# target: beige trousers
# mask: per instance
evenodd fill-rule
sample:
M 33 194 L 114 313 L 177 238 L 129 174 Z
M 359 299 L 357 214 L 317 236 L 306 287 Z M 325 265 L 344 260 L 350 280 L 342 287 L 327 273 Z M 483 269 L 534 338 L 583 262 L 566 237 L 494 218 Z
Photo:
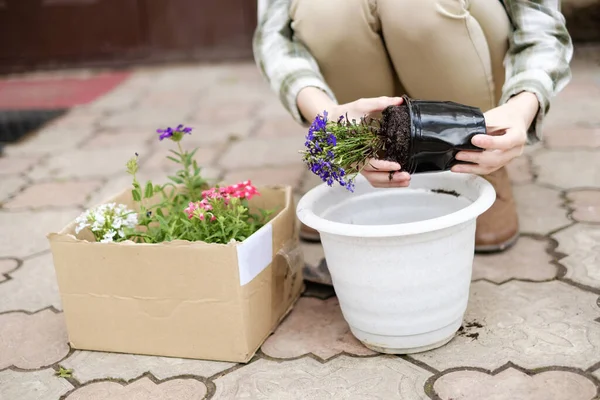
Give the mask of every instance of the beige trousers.
M 428 100 L 447 100 L 478 107 L 485 111 L 496 106 L 499 100 L 504 79 L 503 60 L 507 50 L 510 22 L 500 0 L 293 0 L 290 11 L 295 38 L 304 43 L 315 58 L 327 83 L 332 89 L 341 104 L 367 97 L 390 96 L 406 94 L 414 98 Z

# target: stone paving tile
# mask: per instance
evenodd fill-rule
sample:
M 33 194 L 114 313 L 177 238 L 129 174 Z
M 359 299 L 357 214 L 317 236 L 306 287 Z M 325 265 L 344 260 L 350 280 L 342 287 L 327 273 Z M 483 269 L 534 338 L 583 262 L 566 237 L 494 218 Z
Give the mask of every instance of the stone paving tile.
M 547 147 L 551 149 L 585 148 L 596 148 L 600 147 L 600 126 L 579 126 L 564 128 L 566 127 L 554 126 L 553 128 L 545 131 L 544 136 L 544 141 Z
M 591 374 L 599 380 L 600 380 L 600 369 L 596 370 L 596 371 Z
M 135 77 L 135 75 L 130 77 L 113 90 L 99 98 L 89 105 L 88 109 L 102 112 L 103 111 L 111 111 L 120 112 L 131 109 L 143 96 L 151 86 L 152 82 L 148 77 Z M 145 85 L 139 84 L 144 80 Z
M 533 172 L 532 174 L 530 163 L 527 157 L 522 156 L 515 159 L 507 165 L 507 168 L 511 182 L 516 185 L 523 184 L 531 183 L 533 180 Z
M 40 371 L 30 372 L 21 372 L 10 370 L 0 371 L 0 389 L 1 387 L 0 399 L 5 400 L 56 400 L 74 388 L 67 380 L 54 376 L 55 371 L 51 369 L 45 369 Z
M 545 235 L 559 228 L 569 225 L 571 222 L 567 216 L 567 210 L 561 208 L 563 202 L 558 191 L 532 184 L 514 186 L 513 190 L 517 207 L 521 232 Z M 540 199 L 543 199 L 543 203 L 540 203 Z
M 15 270 L 18 266 L 18 261 L 15 259 L 6 258 L 8 259 L 0 259 L 0 283 L 8 279 L 6 276 L 8 274 L 12 271 Z
M 89 150 L 105 148 L 111 149 L 125 146 L 131 148 L 138 146 L 142 149 L 146 147 L 153 139 L 158 140 L 158 135 L 155 131 L 155 129 L 143 128 L 122 128 L 120 129 L 103 130 L 96 133 L 80 147 L 82 148 L 80 149 Z
M 127 385 L 123 385 L 113 382 L 100 382 L 94 383 L 76 390 L 67 396 L 65 400 L 132 400 L 137 399 L 142 400 L 200 400 L 204 399 L 207 392 L 205 384 L 194 379 L 177 379 L 157 384 L 147 378 L 143 378 Z
M 6 212 L 0 211 L 0 257 L 26 257 L 40 252 L 49 249 L 49 245 L 46 236 L 50 232 L 57 232 L 79 215 L 80 211 L 75 209 L 63 209 L 59 210 L 52 210 L 29 212 Z
M 21 155 L 15 156 L 5 155 L 0 157 L 0 176 L 18 174 L 23 173 L 30 169 L 41 159 L 41 155 Z M 4 181 L 4 177 L 1 179 Z
M 497 283 L 505 282 L 511 279 L 520 279 L 536 281 L 541 281 L 553 279 L 556 275 L 557 271 L 556 267 L 551 263 L 552 257 L 546 253 L 547 242 L 533 239 L 529 237 L 521 237 L 514 247 L 500 254 L 488 255 L 476 255 L 474 260 L 472 280 L 485 279 Z
M 212 123 L 220 123 L 218 122 L 234 119 L 242 121 L 248 121 L 252 119 L 256 111 L 260 105 L 258 102 L 249 100 L 236 100 L 228 97 L 227 100 L 222 102 L 212 99 L 211 104 L 203 104 L 189 114 L 189 120 L 194 121 Z
M 95 379 L 117 378 L 128 381 L 137 378 L 147 372 L 152 373 L 156 378 L 161 380 L 181 375 L 191 375 L 209 377 L 236 365 L 231 363 L 175 358 L 99 352 L 77 351 L 61 363 L 63 367 L 74 370 L 74 376 L 80 383 L 85 383 Z
M 570 202 L 570 206 L 573 210 L 571 217 L 577 221 L 592 223 L 600 223 L 600 190 L 583 190 L 581 191 L 575 191 L 567 193 L 567 198 Z
M 107 128 L 150 128 L 155 129 L 170 126 L 176 126 L 179 124 L 185 124 L 189 121 L 186 117 L 190 111 L 184 108 L 168 109 L 136 109 L 128 110 L 108 116 L 100 122 L 101 126 Z
M 600 318 L 600 310 L 596 304 L 598 296 L 558 281 L 539 283 L 512 281 L 499 286 L 485 281 L 472 283 L 468 310 L 465 316 L 466 326 L 470 326 L 445 346 L 425 353 L 413 354 L 414 358 L 440 370 L 465 366 L 494 370 L 510 361 L 524 368 L 531 369 L 555 365 L 585 369 L 600 361 L 600 324 L 593 320 Z
M 19 141 L 15 143 L 8 144 L 5 149 L 6 153 L 12 156 L 21 155 L 25 155 L 29 156 L 34 155 L 64 153 L 77 147 L 88 139 L 93 135 L 94 127 L 82 128 L 61 128 L 49 126 L 29 135 L 26 136 Z
M 341 356 L 325 364 L 308 357 L 281 363 L 262 359 L 243 367 L 215 380 L 217 388 L 213 400 L 241 399 L 265 400 L 300 399 L 396 399 L 424 400 L 428 399 L 423 390 L 425 381 L 432 374 L 399 358 L 387 357 L 365 358 L 355 358 Z
M 597 111 L 600 107 L 600 97 L 589 96 L 589 91 L 586 97 L 583 101 L 576 101 L 572 102 L 559 100 L 551 106 L 560 111 L 554 112 L 550 112 L 544 124 L 546 126 L 552 126 L 554 130 L 562 126 L 565 130 L 565 135 L 569 135 L 569 129 L 581 123 L 590 126 L 596 126 L 600 125 L 600 115 Z
M 76 206 L 84 204 L 88 196 L 100 187 L 101 182 L 97 180 L 84 180 L 80 181 L 50 182 L 35 184 L 28 187 L 3 205 L 7 209 L 37 208 L 44 207 L 61 207 Z
M 108 149 L 75 150 L 61 154 L 61 157 L 54 157 L 39 165 L 32 170 L 29 174 L 30 178 L 36 181 L 52 179 L 88 178 L 105 177 L 110 176 L 125 170 L 126 162 L 138 152 L 141 153 L 145 150 L 139 146 L 123 147 Z
M 490 399 L 497 400 L 593 400 L 597 392 L 596 385 L 585 377 L 572 372 L 564 371 L 547 371 L 531 376 L 513 368 L 509 368 L 495 375 L 491 375 L 477 371 L 457 371 L 444 375 L 435 382 L 434 389 L 441 399 L 472 400 Z
M 234 183 L 250 179 L 254 185 L 289 185 L 293 187 L 298 187 L 304 172 L 304 167 L 301 163 L 295 165 L 283 166 L 275 169 L 271 168 L 245 169 L 236 170 L 228 172 L 223 179 L 223 183 Z
M 543 183 L 564 189 L 585 188 L 600 187 L 600 159 L 597 152 L 580 150 L 581 151 L 543 151 L 532 156 L 535 167 L 538 172 L 538 182 Z
M 166 108 L 170 109 L 181 108 L 190 109 L 190 100 L 194 97 L 195 93 L 193 92 L 188 93 L 184 92 L 180 89 L 174 88 L 166 88 L 162 90 L 157 90 L 153 87 L 147 94 L 140 98 L 136 105 L 137 108 L 144 109 L 162 109 Z
M 88 129 L 91 127 L 95 127 L 98 121 L 102 119 L 104 115 L 96 110 L 90 110 L 84 105 L 74 108 L 64 115 L 50 122 L 47 126 L 53 129 L 65 129 L 69 130 L 82 129 Z
M 557 240 L 559 244 L 557 251 L 568 255 L 558 261 L 567 268 L 566 278 L 573 280 L 575 282 L 600 289 L 600 229 L 596 226 L 588 226 L 580 224 L 568 228 L 554 235 L 553 238 Z
M 314 298 L 304 297 L 299 299 L 292 312 L 283 322 L 276 331 L 262 346 L 262 350 L 266 355 L 276 358 L 292 358 L 311 353 L 323 359 L 328 359 L 342 352 L 358 355 L 370 355 L 375 353 L 365 347 L 353 336 L 347 323 L 342 315 L 337 298 L 331 298 L 324 301 Z
M 258 127 L 256 133 L 256 137 L 267 138 L 273 138 L 290 137 L 299 138 L 303 140 L 307 133 L 307 129 L 299 124 L 290 116 L 280 116 L 264 120 Z
M 224 154 L 220 161 L 220 165 L 227 169 L 258 168 L 263 167 L 288 165 L 292 162 L 301 160 L 301 155 L 298 153 L 303 144 L 302 138 L 290 138 L 264 139 L 254 138 L 242 140 L 234 142 Z
M 59 310 L 62 309 L 55 271 L 51 254 L 44 254 L 24 261 L 20 268 L 10 273 L 11 279 L 0 284 L 0 312 L 4 312 L 14 310 L 23 310 L 31 312 L 35 312 L 46 307 L 51 306 Z
M 187 148 L 211 146 L 247 138 L 251 133 L 254 127 L 255 122 L 251 120 L 236 120 L 230 121 L 211 122 L 203 121 L 192 121 L 188 123 L 189 127 L 193 128 L 191 135 L 186 137 L 182 143 Z M 155 146 L 164 147 L 159 141 L 154 141 L 151 143 Z
M 27 185 L 28 181 L 24 177 L 17 175 L 11 175 L 9 176 L 4 176 L 1 178 L 2 184 L 0 187 L 0 203 L 14 195 Z
M 57 314 L 51 310 L 44 310 L 30 315 L 20 312 L 13 312 L 5 314 L 0 314 L 0 360 L 0 370 L 12 366 L 22 369 L 35 369 L 51 365 L 59 361 L 67 355 L 69 351 L 68 341 L 64 318 L 62 313 Z

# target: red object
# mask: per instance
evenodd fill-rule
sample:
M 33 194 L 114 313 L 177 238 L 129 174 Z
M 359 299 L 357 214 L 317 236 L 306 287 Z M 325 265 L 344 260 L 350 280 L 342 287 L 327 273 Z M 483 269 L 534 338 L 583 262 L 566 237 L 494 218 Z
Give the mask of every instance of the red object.
M 89 103 L 115 88 L 131 75 L 127 72 L 117 72 L 102 74 L 86 78 L 28 79 L 22 79 L 0 80 L 0 109 L 7 110 L 21 110 L 34 109 L 39 110 L 68 108 Z

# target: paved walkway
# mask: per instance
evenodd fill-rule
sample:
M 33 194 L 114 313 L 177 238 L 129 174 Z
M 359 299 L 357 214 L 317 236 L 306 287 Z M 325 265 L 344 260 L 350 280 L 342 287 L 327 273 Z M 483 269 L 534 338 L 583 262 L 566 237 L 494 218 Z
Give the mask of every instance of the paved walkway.
M 302 167 L 297 152 L 305 133 L 291 121 L 251 64 L 217 66 L 191 66 L 136 70 L 131 78 L 95 103 L 75 110 L 23 142 L 9 146 L 0 161 L 0 399 L 5 400 L 212 399 L 300 399 L 589 400 L 598 398 L 600 375 L 600 60 L 588 51 L 574 60 L 574 80 L 555 102 L 545 130 L 545 145 L 531 148 L 511 166 L 524 237 L 506 254 L 476 258 L 468 313 L 461 333 L 444 348 L 408 357 L 380 356 L 366 349 L 351 336 L 330 288 L 310 286 L 291 314 L 248 365 L 129 355 L 74 351 L 69 348 L 46 233 L 60 228 L 85 208 L 130 185 L 123 165 L 133 152 L 141 153 L 143 178 L 163 176 L 170 168 L 163 160 L 165 143 L 157 142 L 153 129 L 185 122 L 195 127 L 194 142 L 203 146 L 197 157 L 209 177 L 230 181 L 251 178 L 257 183 L 284 183 L 294 185 L 299 195 L 316 182 Z M 305 246 L 306 262 L 315 266 L 324 262 L 320 245 Z M 60 369 L 73 370 L 70 377 L 55 376 Z

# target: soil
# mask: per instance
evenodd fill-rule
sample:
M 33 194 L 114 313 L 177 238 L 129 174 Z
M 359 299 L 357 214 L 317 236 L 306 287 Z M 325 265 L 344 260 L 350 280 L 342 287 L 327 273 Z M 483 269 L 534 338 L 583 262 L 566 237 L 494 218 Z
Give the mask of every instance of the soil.
M 381 124 L 381 134 L 386 137 L 385 142 L 385 160 L 397 162 L 401 165 L 401 170 L 405 170 L 408 166 L 409 151 L 411 139 L 410 133 L 411 129 L 411 122 L 408 107 L 404 104 L 397 106 L 390 106 L 383 110 Z
M 456 197 L 460 197 L 460 194 L 457 192 L 453 190 L 435 189 L 433 189 L 432 192 L 441 194 L 445 194 L 450 195 Z
M 469 338 L 473 340 L 478 340 L 480 333 L 476 331 L 484 327 L 482 324 L 475 320 L 476 321 L 467 322 L 460 327 L 457 333 L 458 336 L 463 336 Z

